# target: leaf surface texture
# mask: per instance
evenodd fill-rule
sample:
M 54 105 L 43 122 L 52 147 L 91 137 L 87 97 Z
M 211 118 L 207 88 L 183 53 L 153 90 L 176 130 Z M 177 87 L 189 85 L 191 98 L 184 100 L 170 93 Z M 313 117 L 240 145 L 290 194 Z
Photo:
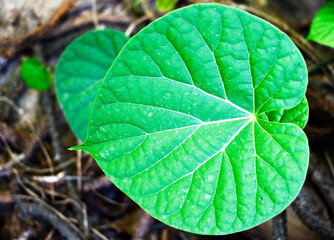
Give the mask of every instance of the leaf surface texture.
M 129 38 L 122 33 L 108 29 L 106 30 L 99 30 L 91 31 L 74 40 L 66 49 L 62 55 L 58 63 L 55 76 L 55 82 L 57 97 L 65 115 L 72 129 L 78 138 L 82 141 L 86 140 L 89 118 L 89 114 L 92 108 L 94 100 L 103 81 L 105 75 L 116 57 Z
M 296 197 L 305 179 L 309 156 L 308 141 L 303 131 L 293 120 L 281 121 L 279 117 L 268 119 L 269 112 L 291 109 L 298 105 L 304 97 L 307 84 L 307 71 L 302 55 L 287 36 L 269 23 L 238 9 L 216 4 L 200 4 L 174 11 L 149 25 L 130 40 L 116 59 L 105 79 L 92 110 L 88 136 L 84 144 L 75 148 L 87 151 L 93 156 L 112 182 L 154 217 L 167 224 L 186 231 L 203 234 L 227 234 L 251 228 L 273 217 L 285 209 Z

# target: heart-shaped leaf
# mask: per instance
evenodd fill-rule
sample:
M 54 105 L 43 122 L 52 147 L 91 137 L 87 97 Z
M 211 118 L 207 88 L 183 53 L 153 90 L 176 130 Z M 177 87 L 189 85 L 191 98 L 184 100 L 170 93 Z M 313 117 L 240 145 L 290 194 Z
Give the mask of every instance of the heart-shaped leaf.
M 124 35 L 123 33 L 108 29 L 105 30 L 97 30 L 86 33 L 72 42 L 66 49 L 62 55 L 58 63 L 55 76 L 55 82 L 57 97 L 59 102 L 70 125 L 77 137 L 83 142 L 87 135 L 87 130 L 90 112 L 95 99 L 104 77 L 114 60 L 129 38 Z
M 334 0 L 330 0 L 322 7 L 313 20 L 311 25 L 310 32 L 307 38 L 307 39 L 312 40 L 320 44 L 321 44 L 334 48 Z
M 93 107 L 87 139 L 84 144 L 72 149 L 83 149 L 93 156 L 109 178 L 123 191 L 152 216 L 167 224 L 186 231 L 203 234 L 226 234 L 251 228 L 271 218 L 282 211 L 295 199 L 305 180 L 309 154 L 308 141 L 302 129 L 292 122 L 274 122 L 261 119 L 261 115 L 272 111 L 290 109 L 300 103 L 305 94 L 307 83 L 307 70 L 302 55 L 287 36 L 269 23 L 236 8 L 215 4 L 200 4 L 174 11 L 151 24 L 131 39 L 120 53 L 106 77 Z

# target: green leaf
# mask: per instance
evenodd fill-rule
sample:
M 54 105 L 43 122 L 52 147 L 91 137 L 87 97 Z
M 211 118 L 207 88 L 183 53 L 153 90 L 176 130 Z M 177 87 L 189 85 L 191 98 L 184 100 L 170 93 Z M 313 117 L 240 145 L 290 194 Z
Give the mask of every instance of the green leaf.
M 330 0 L 322 7 L 313 20 L 311 25 L 310 32 L 307 38 L 308 40 L 312 40 L 320 44 L 328 46 L 334 48 L 334 0 Z
M 23 79 L 29 88 L 35 89 L 38 90 L 46 90 L 50 87 L 51 83 L 51 78 L 50 74 L 44 65 L 43 66 L 37 58 L 29 58 L 25 60 L 24 60 L 21 66 L 21 75 Z
M 60 59 L 56 69 L 55 82 L 57 97 L 67 119 L 76 136 L 83 142 L 87 135 L 87 130 L 90 112 L 95 99 L 104 77 L 117 55 L 129 39 L 123 33 L 107 29 L 109 30 L 98 30 L 89 32 L 73 41 L 66 49 Z
M 165 12 L 173 10 L 175 6 L 177 0 L 157 0 L 157 10 L 163 12 Z
M 285 109 L 272 111 L 268 113 L 266 113 L 267 117 L 267 120 L 274 122 L 289 123 L 294 123 L 303 129 L 306 125 L 308 120 L 309 111 L 308 104 L 306 97 L 304 97 L 300 103 L 296 106 L 290 109 Z
M 164 223 L 183 230 L 201 234 L 227 234 L 251 228 L 273 217 L 285 209 L 296 197 L 304 182 L 308 165 L 309 151 L 307 137 L 300 127 L 293 123 L 279 123 L 263 120 L 258 116 L 271 111 L 289 109 L 300 103 L 305 94 L 307 83 L 307 69 L 301 53 L 287 36 L 269 23 L 236 8 L 215 4 L 198 4 L 172 12 L 152 23 L 129 41 L 115 60 L 101 87 L 92 110 L 87 139 L 84 144 L 71 149 L 83 149 L 92 155 L 112 182 L 150 214 Z

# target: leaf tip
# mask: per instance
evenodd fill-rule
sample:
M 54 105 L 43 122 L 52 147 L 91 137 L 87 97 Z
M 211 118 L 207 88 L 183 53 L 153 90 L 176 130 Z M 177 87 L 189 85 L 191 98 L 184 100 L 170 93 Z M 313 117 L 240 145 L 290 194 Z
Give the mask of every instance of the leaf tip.
M 67 149 L 72 151 L 75 150 L 84 150 L 85 146 L 84 144 L 79 144 L 81 145 L 73 146 Z

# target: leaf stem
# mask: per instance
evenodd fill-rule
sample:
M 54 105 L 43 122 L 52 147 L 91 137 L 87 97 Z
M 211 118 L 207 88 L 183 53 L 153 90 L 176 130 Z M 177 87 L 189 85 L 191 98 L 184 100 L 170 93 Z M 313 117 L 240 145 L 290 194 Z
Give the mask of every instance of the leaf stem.
M 143 213 L 132 238 L 132 240 L 144 240 L 151 229 L 152 224 L 154 223 L 154 219 L 147 213 L 143 211 Z
M 308 73 L 310 74 L 314 73 L 321 68 L 326 65 L 330 64 L 334 62 L 334 56 L 332 56 L 328 58 L 308 68 Z M 333 69 L 331 72 L 334 74 L 334 73 Z
M 288 239 L 287 232 L 287 226 L 286 211 L 283 211 L 282 213 L 273 218 L 273 239 L 276 240 L 286 240 Z
M 311 204 L 302 189 L 301 191 L 294 202 L 291 205 L 293 209 L 303 223 L 311 230 L 317 233 L 321 236 L 326 239 L 334 239 L 334 226 L 326 222 L 322 218 L 318 216 L 313 213 L 313 208 Z
M 60 141 L 60 137 L 58 132 L 56 128 L 56 124 L 53 116 L 52 107 L 52 103 L 49 95 L 49 91 L 43 91 L 42 94 L 42 102 L 43 106 L 46 116 L 49 127 L 50 135 L 51 133 L 52 143 L 55 152 L 54 155 L 54 159 L 56 162 L 60 162 L 64 160 L 64 152 Z
M 99 24 L 97 16 L 97 11 L 96 0 L 92 0 L 92 20 L 94 24 L 95 29 L 99 29 Z

